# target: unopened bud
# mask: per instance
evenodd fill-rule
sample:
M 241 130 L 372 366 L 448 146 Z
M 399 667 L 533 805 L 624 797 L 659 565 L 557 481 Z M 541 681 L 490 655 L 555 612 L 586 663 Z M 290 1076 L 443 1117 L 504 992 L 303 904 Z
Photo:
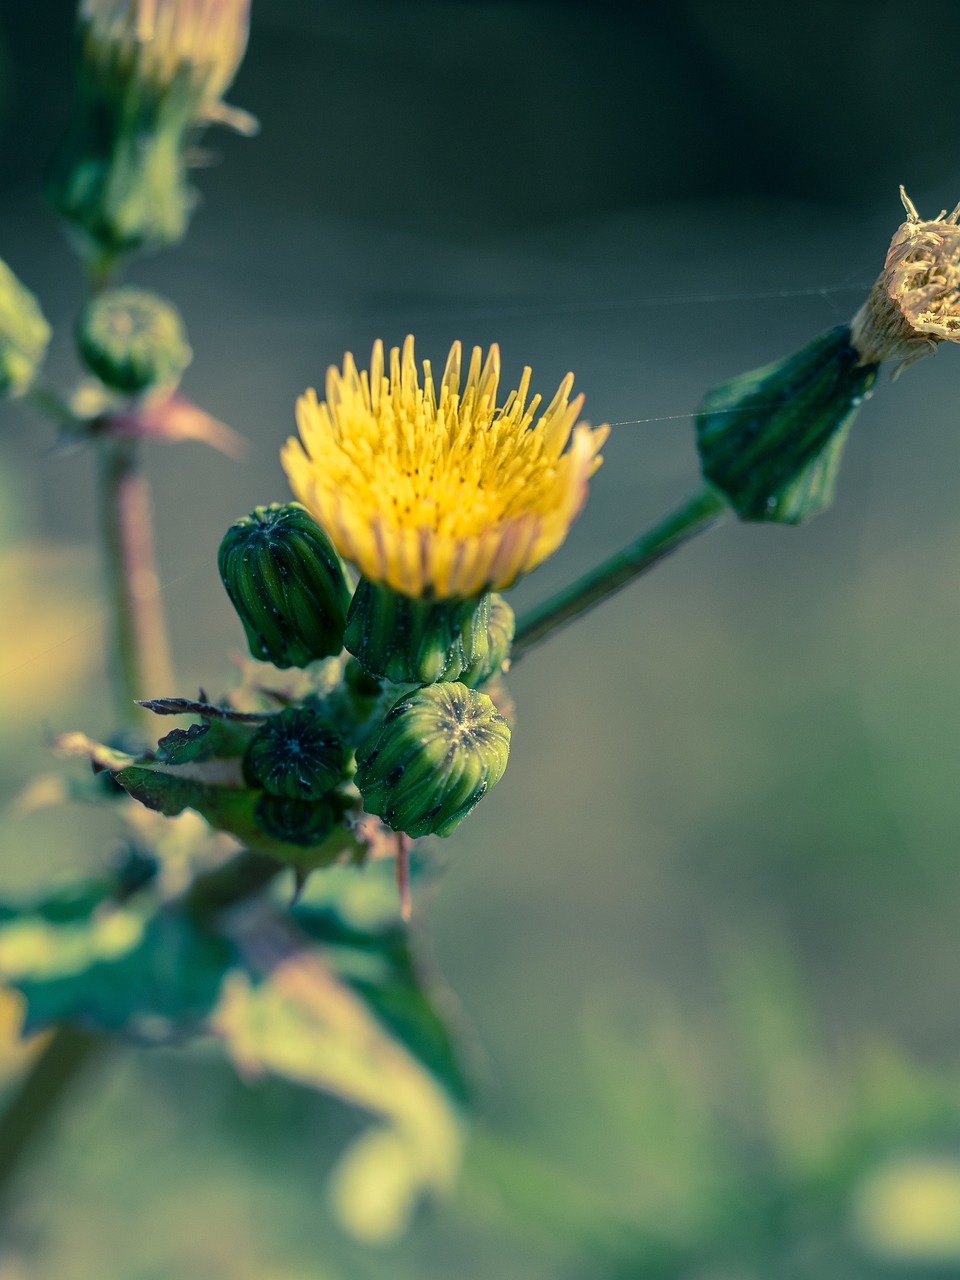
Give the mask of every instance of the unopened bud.
M 14 397 L 22 395 L 30 386 L 43 362 L 51 335 L 51 331 L 37 300 L 4 262 L 0 259 L 0 395 Z
M 244 764 L 248 780 L 276 796 L 302 800 L 317 800 L 329 792 L 342 780 L 345 762 L 345 746 L 331 723 L 317 711 L 309 707 L 290 707 L 266 720 L 247 747 Z
M 507 764 L 511 733 L 507 723 L 487 695 L 458 683 L 442 683 L 424 687 L 400 699 L 357 752 L 356 782 L 368 812 L 378 815 L 390 828 L 415 838 L 429 834 L 448 835 L 502 777 Z
M 338 823 L 342 815 L 342 809 L 333 797 L 328 796 L 316 801 L 312 801 L 275 796 L 265 791 L 258 800 L 254 813 L 255 822 L 262 832 L 273 839 L 306 848 L 322 843 Z
M 218 559 L 221 578 L 245 629 L 252 656 L 281 668 L 300 667 L 341 652 L 349 595 L 341 564 L 326 535 L 300 504 L 258 506 L 251 515 L 234 523 L 221 542 Z
M 400 594 L 387 585 L 361 578 L 350 606 L 344 640 L 345 647 L 355 656 L 369 674 L 398 683 L 430 684 L 439 680 L 456 680 L 465 667 L 483 659 L 487 650 L 486 628 L 476 614 L 485 608 L 484 598 L 427 600 Z
M 181 316 L 173 305 L 157 295 L 138 288 L 120 288 L 105 291 L 93 297 L 81 311 L 76 324 L 77 348 L 83 362 L 108 388 L 132 397 L 154 387 L 174 388 L 192 359 L 192 353 Z

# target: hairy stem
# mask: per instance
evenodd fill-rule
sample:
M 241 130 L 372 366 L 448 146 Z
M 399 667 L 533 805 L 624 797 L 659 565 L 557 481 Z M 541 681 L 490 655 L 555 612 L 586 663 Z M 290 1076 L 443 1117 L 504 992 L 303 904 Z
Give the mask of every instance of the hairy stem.
M 98 442 L 101 487 L 100 498 L 103 544 L 107 578 L 113 598 L 114 644 L 113 674 L 120 722 L 128 726 L 146 722 L 149 714 L 134 705 L 134 699 L 162 696 L 172 689 L 170 657 L 155 560 L 149 485 L 141 465 L 139 441 L 106 436 Z
M 0 1205 L 4 1199 L 22 1158 L 48 1122 L 60 1100 L 89 1061 L 112 1043 L 108 1036 L 63 1023 L 53 1033 L 50 1039 L 28 1068 L 9 1103 L 0 1115 Z M 243 850 L 216 869 L 199 874 L 184 894 L 184 907 L 201 915 L 216 913 L 258 892 L 283 869 L 282 863 L 260 854 Z
M 184 895 L 183 902 L 187 910 L 199 915 L 215 914 L 257 893 L 284 869 L 282 864 L 269 856 L 248 850 L 243 850 L 223 864 L 196 876 Z
M 100 472 L 100 505 L 106 574 L 113 600 L 114 652 L 112 671 L 120 723 L 131 728 L 150 714 L 136 706 L 134 699 L 167 693 L 172 687 L 168 646 L 155 563 L 149 487 L 141 466 L 139 441 L 105 436 L 97 442 Z M 58 1028 L 26 1072 L 0 1116 L 0 1198 L 4 1194 L 24 1154 L 50 1118 L 60 1100 L 87 1061 L 110 1042 L 108 1038 L 65 1023 Z
M 81 1069 L 107 1042 L 106 1037 L 64 1023 L 55 1030 L 46 1045 L 33 1061 L 19 1084 L 14 1098 L 0 1116 L 0 1200 L 4 1197 L 21 1158 L 48 1122 L 61 1096 L 72 1084 Z
M 530 611 L 519 620 L 511 654 L 512 661 L 516 661 L 528 650 L 568 623 L 596 606 L 698 534 L 715 526 L 724 518 L 727 508 L 725 501 L 712 491 L 704 489 L 649 531 L 566 588 Z

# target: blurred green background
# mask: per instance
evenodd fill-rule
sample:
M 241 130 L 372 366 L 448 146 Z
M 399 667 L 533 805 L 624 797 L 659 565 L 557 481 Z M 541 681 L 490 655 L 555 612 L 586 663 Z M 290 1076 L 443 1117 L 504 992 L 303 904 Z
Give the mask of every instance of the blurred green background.
M 339 1234 L 322 1200 L 323 1177 L 358 1117 L 284 1084 L 244 1085 L 207 1049 L 119 1053 L 82 1083 L 23 1177 L 11 1236 L 0 1244 L 0 1279 L 440 1280 L 870 1280 L 960 1276 L 960 786 L 960 696 L 955 657 L 960 639 L 960 360 L 948 349 L 892 385 L 886 376 L 854 429 L 834 510 L 802 530 L 723 527 L 519 664 L 510 682 L 520 716 L 507 778 L 442 852 L 447 872 L 421 911 L 431 946 L 472 1030 L 483 1106 L 460 1191 L 390 1253 L 363 1251 Z M 182 691 L 225 688 L 241 633 L 217 578 L 214 549 L 225 526 L 254 505 L 287 497 L 276 451 L 292 427 L 292 400 L 344 354 L 416 333 L 419 355 L 441 361 L 452 341 L 501 344 L 507 382 L 528 362 L 547 393 L 573 368 L 591 420 L 617 422 L 588 505 L 562 552 L 514 593 L 516 606 L 539 599 L 656 520 L 698 483 L 689 414 L 707 387 L 785 354 L 855 311 L 900 220 L 899 181 L 927 217 L 960 199 L 960 151 L 950 99 L 960 8 L 912 17 L 901 4 L 824 0 L 773 7 L 737 0 L 652 4 L 255 0 L 251 47 L 229 99 L 261 117 L 259 139 L 207 138 L 223 163 L 197 174 L 203 200 L 183 249 L 135 263 L 129 277 L 171 295 L 183 309 L 197 356 L 184 390 L 252 441 L 245 466 L 188 444 L 151 452 L 162 571 Z M 90 457 L 53 451 L 50 428 L 6 407 L 0 441 L 0 577 L 13 604 L 0 637 L 1 760 L 5 800 L 48 763 L 45 734 L 70 726 L 108 732 Z M 78 270 L 39 194 L 44 166 L 69 113 L 71 2 L 7 0 L 0 11 L 0 253 L 41 297 L 58 331 L 48 371 L 72 378 L 70 324 L 82 291 Z M 108 856 L 110 818 L 86 810 L 0 818 L 4 884 L 25 889 Z

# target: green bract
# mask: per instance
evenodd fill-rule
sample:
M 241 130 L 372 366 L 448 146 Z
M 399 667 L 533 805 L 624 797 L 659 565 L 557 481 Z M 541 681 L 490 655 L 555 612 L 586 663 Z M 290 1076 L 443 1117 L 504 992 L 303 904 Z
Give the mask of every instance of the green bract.
M 486 642 L 485 647 L 482 636 L 469 646 L 477 655 L 461 672 L 459 678 L 460 682 L 472 688 L 478 687 L 500 672 L 509 657 L 515 631 L 515 616 L 512 608 L 502 595 L 492 592 L 485 600 L 486 608 L 477 612 L 477 623 L 482 624 Z M 468 649 L 468 642 L 465 638 L 464 649 Z
M 258 506 L 251 515 L 236 522 L 227 532 L 219 548 L 218 562 L 223 583 L 244 627 L 252 656 L 282 668 L 303 667 L 314 661 L 341 652 L 349 595 L 341 564 L 326 535 L 300 504 Z
M 487 632 L 488 606 L 486 596 L 467 600 L 427 600 L 402 595 L 386 585 L 361 578 L 350 606 L 344 640 L 345 647 L 354 654 L 368 673 L 398 683 L 430 684 L 440 680 L 456 680 L 465 668 L 485 660 L 488 646 Z
M 22 394 L 28 389 L 44 359 L 51 335 L 51 331 L 37 300 L 4 262 L 0 259 L 0 395 L 15 397 Z
M 734 378 L 707 394 L 694 416 L 703 476 L 719 491 L 742 520 L 797 524 L 825 509 L 832 501 L 843 445 L 858 408 L 876 380 L 878 364 L 864 363 L 850 339 L 850 327 L 844 324 L 824 333 L 789 358 Z
M 153 387 L 174 387 L 193 357 L 181 316 L 173 305 L 157 295 L 138 288 L 121 288 L 106 291 L 93 297 L 80 313 L 76 327 L 77 348 L 82 361 L 107 387 L 128 395 L 137 395 Z
M 505 720 L 487 694 L 470 689 L 460 683 L 441 683 L 422 688 L 400 699 L 358 750 L 356 781 L 367 811 L 378 815 L 391 828 L 417 838 L 429 834 L 448 835 L 501 778 L 507 765 L 511 732 Z
M 291 707 L 266 720 L 252 740 L 245 755 L 245 771 L 249 780 L 276 796 L 305 800 L 317 800 L 334 788 L 343 776 L 345 757 L 344 744 L 331 723 L 316 711 L 308 707 Z

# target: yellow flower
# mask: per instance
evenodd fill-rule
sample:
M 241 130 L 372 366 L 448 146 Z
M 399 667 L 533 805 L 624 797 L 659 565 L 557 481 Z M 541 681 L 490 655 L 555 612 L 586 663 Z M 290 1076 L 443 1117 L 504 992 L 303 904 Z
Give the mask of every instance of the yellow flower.
M 960 342 L 960 204 L 948 215 L 944 209 L 934 220 L 922 220 L 902 185 L 899 190 L 907 216 L 893 237 L 882 271 L 865 303 L 852 322 L 851 340 L 865 364 L 898 359 L 901 368 L 934 352 L 941 341 Z
M 499 348 L 493 345 L 481 367 L 481 348 L 475 348 L 461 386 L 461 343 L 453 343 L 438 390 L 428 361 L 423 362 L 423 386 L 418 379 L 412 336 L 406 339 L 402 352 L 392 348 L 387 375 L 382 342 L 374 344 L 370 371 L 358 372 L 352 356 L 346 355 L 342 373 L 333 366 L 328 371 L 324 404 L 312 389 L 297 401 L 297 420 L 302 443 L 291 437 L 282 451 L 282 462 L 295 496 L 311 511 L 343 557 L 356 565 L 364 576 L 409 597 L 463 599 L 506 588 L 557 550 L 585 500 L 588 478 L 600 464 L 599 451 L 610 428 L 576 424 L 584 396 L 569 399 L 574 376 L 567 374 L 549 406 L 538 415 L 541 396 L 527 400 L 532 370 L 525 368 L 518 387 L 498 408 Z
M 224 105 L 220 99 L 234 77 L 244 54 L 248 37 L 250 0 L 79 0 L 85 62 L 97 73 L 110 78 L 135 76 L 139 82 L 162 91 L 183 75 L 198 96 L 197 123 L 218 120 L 247 132 L 254 123 L 250 117 Z

